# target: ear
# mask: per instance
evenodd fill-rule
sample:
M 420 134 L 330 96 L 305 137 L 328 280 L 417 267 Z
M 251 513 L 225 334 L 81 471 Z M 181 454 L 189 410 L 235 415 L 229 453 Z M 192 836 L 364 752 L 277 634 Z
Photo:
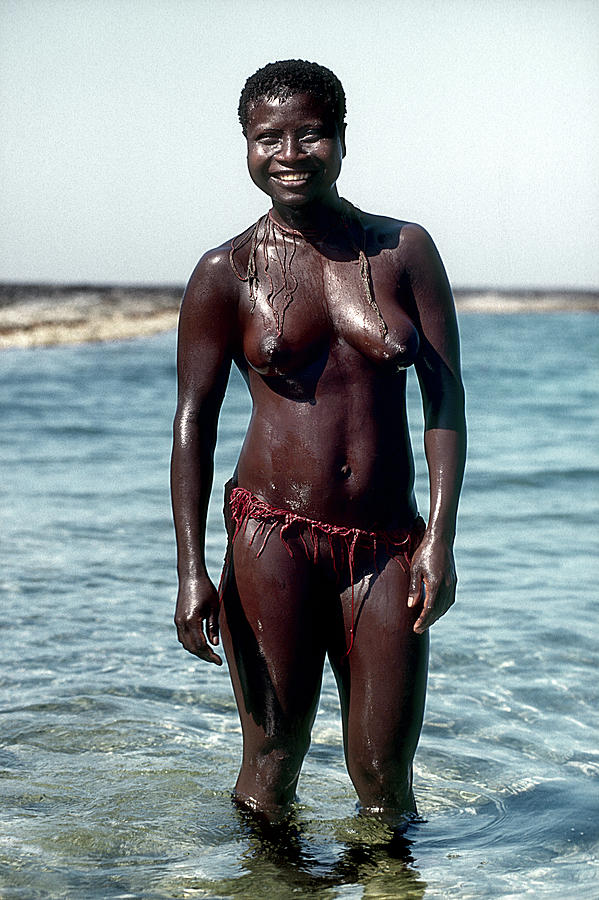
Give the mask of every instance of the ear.
M 345 138 L 346 134 L 346 123 L 342 123 L 339 127 L 338 131 L 342 150 L 342 158 L 345 158 L 346 154 L 346 142 Z

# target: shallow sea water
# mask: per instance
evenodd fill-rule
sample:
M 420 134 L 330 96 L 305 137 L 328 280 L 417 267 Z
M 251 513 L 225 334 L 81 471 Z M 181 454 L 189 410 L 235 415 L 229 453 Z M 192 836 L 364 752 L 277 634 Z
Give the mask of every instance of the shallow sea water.
M 519 316 L 464 315 L 461 322 L 470 429 L 470 449 L 457 548 L 460 582 L 458 603 L 433 630 L 430 682 L 425 723 L 416 761 L 416 791 L 423 822 L 411 826 L 403 843 L 392 842 L 385 826 L 355 816 L 355 797 L 344 767 L 338 706 L 332 674 L 327 671 L 311 749 L 300 782 L 295 828 L 276 837 L 260 836 L 232 807 L 229 793 L 236 776 L 242 740 L 226 669 L 206 666 L 180 650 L 171 621 L 175 592 L 174 546 L 168 495 L 168 462 L 175 393 L 174 334 L 129 342 L 4 352 L 0 358 L 1 564 L 2 629 L 0 633 L 0 898 L 289 898 L 419 898 L 554 897 L 599 898 L 599 709 L 597 685 L 597 419 L 599 392 L 596 316 L 585 313 Z M 209 568 L 217 579 L 224 548 L 220 489 L 234 465 L 249 412 L 246 388 L 236 374 L 231 381 L 221 419 L 208 538 Z M 421 507 L 427 511 L 418 395 L 414 376 L 410 376 L 410 404 Z

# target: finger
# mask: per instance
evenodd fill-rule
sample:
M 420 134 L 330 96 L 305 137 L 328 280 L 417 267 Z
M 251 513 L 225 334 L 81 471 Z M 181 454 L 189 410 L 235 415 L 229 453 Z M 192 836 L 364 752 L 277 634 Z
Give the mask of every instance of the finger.
M 413 627 L 414 631 L 419 634 L 423 633 L 432 623 L 431 617 L 434 613 L 436 596 L 436 592 L 429 582 L 430 581 L 422 579 L 422 589 L 421 593 L 423 604 L 421 612 Z
M 423 598 L 423 583 L 421 575 L 418 571 L 412 571 L 407 603 L 409 608 L 415 607 Z
M 222 658 L 212 650 L 207 641 L 204 633 L 203 626 L 204 619 L 200 619 L 197 625 L 181 629 L 183 633 L 179 633 L 179 640 L 187 651 L 205 661 L 213 663 L 217 665 L 222 665 Z
M 204 661 L 212 663 L 218 666 L 222 666 L 223 662 L 221 657 L 213 651 L 211 647 L 207 644 L 204 650 L 200 651 L 195 654 Z
M 204 620 L 200 619 L 197 631 L 198 641 L 197 639 L 195 654 L 202 660 L 213 663 L 217 665 L 222 665 L 222 660 L 220 656 L 213 651 L 204 634 Z M 208 620 L 206 620 L 206 630 L 208 631 L 210 626 Z
M 196 654 L 206 647 L 206 640 L 203 630 L 203 619 L 197 621 L 189 620 L 177 626 L 177 632 L 179 641 L 183 644 L 184 648 L 190 652 Z
M 413 627 L 414 632 L 418 634 L 424 633 L 436 620 L 439 616 L 436 614 L 432 605 L 426 605 Z
M 454 596 L 446 597 L 441 594 L 434 596 L 426 597 L 424 607 L 421 614 L 415 624 L 413 629 L 416 633 L 421 634 L 433 625 L 437 620 L 441 618 L 454 603 Z
M 219 644 L 219 633 L 218 614 L 218 610 L 212 612 L 208 618 L 207 630 L 209 641 L 215 646 Z
M 183 644 L 186 650 L 192 654 L 205 661 L 213 663 L 220 666 L 223 664 L 222 658 L 214 652 L 202 633 L 202 641 L 183 641 Z

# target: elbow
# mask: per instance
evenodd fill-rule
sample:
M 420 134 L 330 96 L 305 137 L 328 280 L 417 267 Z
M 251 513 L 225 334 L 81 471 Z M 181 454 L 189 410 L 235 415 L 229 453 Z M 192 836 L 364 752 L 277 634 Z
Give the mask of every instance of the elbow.
M 466 396 L 463 384 L 460 380 L 455 387 L 455 396 L 453 402 L 457 414 L 464 423 L 465 425 L 466 401 Z
M 181 437 L 185 431 L 187 426 L 187 418 L 180 409 L 177 409 L 173 422 L 173 439 L 175 442 L 180 441 Z
M 425 430 L 435 428 L 448 429 L 465 432 L 466 427 L 465 410 L 465 392 L 462 382 L 457 380 L 450 384 L 446 384 L 426 400 L 424 407 Z
M 191 410 L 184 408 L 178 408 L 173 421 L 173 446 L 182 448 L 189 445 L 197 438 L 199 429 L 199 421 L 197 416 Z
M 211 415 L 206 415 L 196 408 L 177 409 L 173 424 L 173 448 L 182 452 L 189 451 L 203 455 L 212 454 L 216 445 L 217 423 L 217 418 Z

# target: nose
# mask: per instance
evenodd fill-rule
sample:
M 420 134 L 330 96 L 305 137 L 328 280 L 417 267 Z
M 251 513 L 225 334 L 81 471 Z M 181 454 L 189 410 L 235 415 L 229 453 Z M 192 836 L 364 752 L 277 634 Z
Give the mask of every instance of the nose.
M 297 158 L 303 155 L 301 143 L 294 134 L 287 134 L 282 139 L 279 152 L 277 154 L 277 158 L 282 162 L 289 164 L 293 163 Z

